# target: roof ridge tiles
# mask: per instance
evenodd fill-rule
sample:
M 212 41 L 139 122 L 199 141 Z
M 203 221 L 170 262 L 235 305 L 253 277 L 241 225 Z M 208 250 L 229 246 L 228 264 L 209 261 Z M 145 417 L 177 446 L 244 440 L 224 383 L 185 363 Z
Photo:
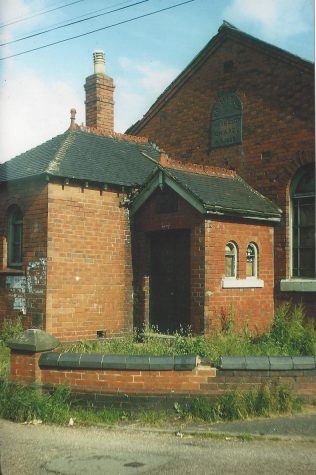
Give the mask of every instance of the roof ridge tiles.
M 223 167 L 218 167 L 214 166 L 197 164 L 190 162 L 185 163 L 169 158 L 167 154 L 160 150 L 160 155 L 159 164 L 163 167 L 180 171 L 197 174 L 210 176 L 214 176 L 226 178 L 233 178 L 237 175 L 235 170 L 227 169 Z
M 106 129 L 91 127 L 89 127 L 82 125 L 78 127 L 80 131 L 88 133 L 92 133 L 96 135 L 112 138 L 118 139 L 122 139 L 128 141 L 138 143 L 148 143 L 149 139 L 146 137 L 131 135 L 112 131 L 110 132 Z

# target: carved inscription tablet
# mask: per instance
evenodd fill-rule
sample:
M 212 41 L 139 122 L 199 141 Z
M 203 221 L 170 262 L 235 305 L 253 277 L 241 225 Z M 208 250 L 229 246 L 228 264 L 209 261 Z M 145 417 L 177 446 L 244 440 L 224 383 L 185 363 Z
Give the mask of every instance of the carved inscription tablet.
M 211 147 L 214 148 L 227 146 L 242 143 L 242 104 L 238 96 L 234 94 L 222 94 L 216 101 L 213 107 L 211 125 Z

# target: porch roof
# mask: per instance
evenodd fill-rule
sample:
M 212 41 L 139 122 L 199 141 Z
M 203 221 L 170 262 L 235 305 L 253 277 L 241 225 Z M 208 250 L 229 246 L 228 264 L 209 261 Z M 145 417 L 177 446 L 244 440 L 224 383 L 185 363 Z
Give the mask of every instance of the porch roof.
M 198 211 L 203 214 L 208 215 L 221 215 L 280 222 L 282 212 L 277 206 L 251 187 L 238 175 L 225 177 L 221 176 L 213 176 L 190 172 L 169 168 L 164 168 L 158 165 L 156 169 L 151 175 L 148 181 L 134 199 L 131 206 L 131 211 L 133 215 L 145 202 L 148 198 L 157 188 L 161 188 L 167 185 L 177 193 Z

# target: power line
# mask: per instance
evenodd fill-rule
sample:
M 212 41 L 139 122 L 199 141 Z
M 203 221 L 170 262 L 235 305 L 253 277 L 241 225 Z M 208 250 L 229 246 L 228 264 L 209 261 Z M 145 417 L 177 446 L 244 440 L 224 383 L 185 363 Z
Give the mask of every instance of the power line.
M 47 26 L 49 27 L 47 28 L 51 28 L 56 26 L 63 25 L 69 21 L 69 20 L 72 21 L 76 20 L 80 18 L 83 18 L 90 14 L 93 14 L 98 13 L 105 10 L 108 10 L 108 8 L 111 8 L 120 6 L 130 2 L 132 0 L 125 0 L 123 1 L 115 4 L 104 8 L 91 11 L 90 11 L 84 14 L 78 15 L 69 19 L 57 22 Z M 34 33 L 37 33 L 42 31 L 42 29 L 38 28 L 40 29 L 35 30 Z
M 64 8 L 71 5 L 79 3 L 84 1 L 86 0 L 78 0 L 74 1 L 65 5 L 64 5 L 47 10 L 36 13 L 27 17 L 25 17 L 21 19 L 17 19 L 10 22 L 6 24 L 2 25 L 0 25 L 0 28 L 3 28 L 17 23 L 22 22 L 35 17 L 38 16 L 54 11 Z
M 0 57 L 0 61 L 14 57 L 22 55 L 42 49 L 58 44 L 66 42 L 75 39 L 95 33 L 103 30 L 108 29 L 124 24 L 143 18 L 165 11 L 196 1 L 197 0 L 186 0 L 186 1 L 161 9 L 145 14 L 135 17 L 122 21 L 100 28 L 87 32 L 71 37 L 51 43 L 44 45 L 31 49 L 18 53 L 1 58 Z
M 0 44 L 0 46 L 3 46 L 18 42 L 27 39 L 44 34 L 63 28 L 89 20 L 102 16 L 126 9 L 149 1 L 151 0 L 141 0 L 137 2 L 132 4 L 121 7 L 99 14 L 91 16 L 90 17 L 75 21 L 71 22 L 67 24 L 48 29 L 41 32 L 36 33 L 14 40 L 6 42 L 7 43 Z

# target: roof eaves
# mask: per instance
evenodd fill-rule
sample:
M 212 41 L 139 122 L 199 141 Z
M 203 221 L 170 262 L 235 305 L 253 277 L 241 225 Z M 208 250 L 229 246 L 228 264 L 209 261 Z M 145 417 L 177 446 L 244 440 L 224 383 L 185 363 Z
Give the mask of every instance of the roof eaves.
M 237 208 L 223 207 L 219 205 L 215 205 L 205 204 L 206 213 L 209 215 L 222 215 L 241 218 L 246 219 L 253 219 L 267 221 L 280 222 L 281 218 L 280 214 L 274 213 L 256 211 L 243 208 Z

